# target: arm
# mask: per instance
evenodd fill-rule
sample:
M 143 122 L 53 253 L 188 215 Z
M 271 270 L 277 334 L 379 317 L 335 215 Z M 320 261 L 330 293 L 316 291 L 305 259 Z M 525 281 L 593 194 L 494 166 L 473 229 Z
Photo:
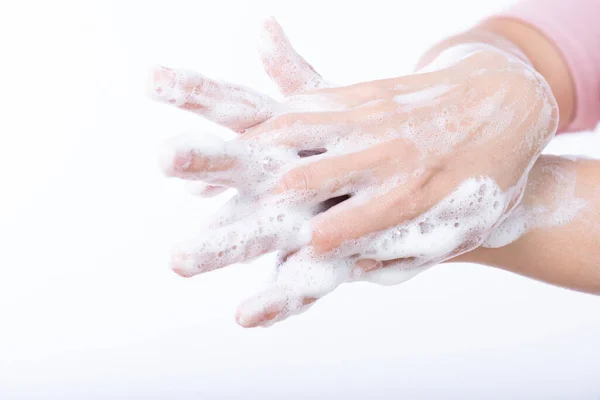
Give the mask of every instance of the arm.
M 472 262 L 500 268 L 546 282 L 564 287 L 596 294 L 600 294 L 600 160 L 580 159 L 574 161 L 564 158 L 552 156 L 542 156 L 537 162 L 531 172 L 529 182 L 521 205 L 499 228 L 499 234 L 491 238 L 492 243 L 525 231 L 519 239 L 505 246 L 497 248 L 480 247 L 453 260 L 461 262 Z

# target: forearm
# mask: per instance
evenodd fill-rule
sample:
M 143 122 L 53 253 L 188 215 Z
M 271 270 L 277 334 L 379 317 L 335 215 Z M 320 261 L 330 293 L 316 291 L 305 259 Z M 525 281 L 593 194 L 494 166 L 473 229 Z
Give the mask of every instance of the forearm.
M 453 260 L 463 262 L 472 262 L 500 268 L 553 284 L 590 293 L 600 294 L 600 160 L 580 159 L 576 161 L 552 156 L 542 156 L 531 171 L 530 178 L 520 210 L 511 216 L 513 225 L 520 218 L 526 220 L 526 233 L 517 240 L 503 247 L 497 248 L 480 247 Z

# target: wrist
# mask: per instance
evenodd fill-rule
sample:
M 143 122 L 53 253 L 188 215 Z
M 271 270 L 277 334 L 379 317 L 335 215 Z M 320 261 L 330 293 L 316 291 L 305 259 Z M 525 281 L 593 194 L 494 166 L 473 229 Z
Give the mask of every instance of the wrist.
M 568 67 L 561 54 L 554 44 L 534 28 L 522 22 L 506 18 L 492 18 L 468 31 L 446 39 L 435 45 L 423 55 L 417 64 L 417 70 L 426 70 L 437 67 L 438 59 L 443 58 L 443 62 L 450 61 L 457 62 L 469 54 L 469 50 L 476 51 L 483 48 L 492 49 L 514 56 L 527 63 L 541 75 L 548 84 L 558 105 L 559 111 L 559 123 L 558 130 L 564 130 L 573 119 L 575 103 L 575 91 Z
M 559 107 L 559 125 L 558 130 L 564 130 L 571 122 L 574 116 L 575 98 L 575 90 L 568 66 L 558 48 L 547 38 L 536 29 L 522 22 L 508 18 L 493 18 L 483 22 L 477 29 L 485 30 L 502 37 L 514 44 L 529 60 L 535 70 L 542 75 L 550 87 Z
M 435 69 L 434 64 L 438 64 L 439 59 L 449 63 L 457 63 L 471 54 L 482 50 L 493 51 L 516 58 L 532 66 L 531 62 L 517 46 L 502 36 L 480 27 L 476 27 L 470 30 L 448 38 L 438 43 L 428 50 L 418 61 L 416 69 L 420 70 L 424 68 L 429 69 Z

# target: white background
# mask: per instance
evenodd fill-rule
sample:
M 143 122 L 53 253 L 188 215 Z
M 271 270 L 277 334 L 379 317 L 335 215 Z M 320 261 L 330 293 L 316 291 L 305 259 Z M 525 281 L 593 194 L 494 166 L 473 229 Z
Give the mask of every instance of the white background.
M 269 329 L 243 330 L 233 322 L 236 303 L 260 288 L 273 261 L 269 257 L 185 281 L 166 268 L 170 244 L 193 234 L 199 222 L 217 208 L 224 198 L 208 201 L 187 196 L 179 182 L 161 177 L 156 164 L 157 147 L 168 137 L 186 130 L 223 131 L 197 117 L 144 99 L 144 83 L 148 67 L 154 63 L 188 68 L 275 94 L 256 57 L 255 40 L 262 17 L 276 15 L 297 48 L 328 79 L 342 84 L 408 73 L 421 52 L 440 38 L 465 28 L 506 5 L 507 1 L 432 0 L 343 2 L 339 1 L 138 1 L 70 2 L 56 1 L 2 1 L 0 12 L 0 398 L 86 399 L 105 398 L 215 399 L 520 398 L 548 397 L 600 399 L 600 298 L 556 288 L 502 271 L 474 265 L 447 265 L 434 268 L 401 286 L 386 288 L 364 284 L 345 285 L 303 315 Z M 558 138 L 551 146 L 552 152 L 600 155 L 600 136 L 587 135 Z

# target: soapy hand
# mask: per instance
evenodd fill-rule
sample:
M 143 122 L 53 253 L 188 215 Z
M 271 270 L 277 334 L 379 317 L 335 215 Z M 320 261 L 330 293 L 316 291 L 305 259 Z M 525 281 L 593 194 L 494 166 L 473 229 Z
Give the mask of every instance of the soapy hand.
M 163 160 L 166 174 L 207 184 L 205 191 L 218 192 L 218 185 L 237 188 L 238 194 L 200 237 L 175 249 L 172 265 L 180 275 L 190 276 L 278 250 L 283 252 L 271 287 L 246 302 L 238 309 L 238 322 L 245 326 L 266 325 L 303 310 L 343 282 L 361 279 L 388 284 L 402 282 L 425 268 L 478 247 L 519 202 L 531 166 L 555 132 L 557 124 L 557 108 L 549 88 L 541 76 L 508 44 L 460 44 L 444 51 L 414 75 L 341 87 L 328 84 L 295 52 L 273 19 L 266 21 L 262 59 L 268 73 L 288 97 L 283 103 L 239 86 L 216 82 L 192 72 L 160 68 L 153 72 L 152 95 L 159 100 L 188 109 L 241 133 L 241 140 L 225 142 L 207 137 L 180 137 L 173 141 Z

